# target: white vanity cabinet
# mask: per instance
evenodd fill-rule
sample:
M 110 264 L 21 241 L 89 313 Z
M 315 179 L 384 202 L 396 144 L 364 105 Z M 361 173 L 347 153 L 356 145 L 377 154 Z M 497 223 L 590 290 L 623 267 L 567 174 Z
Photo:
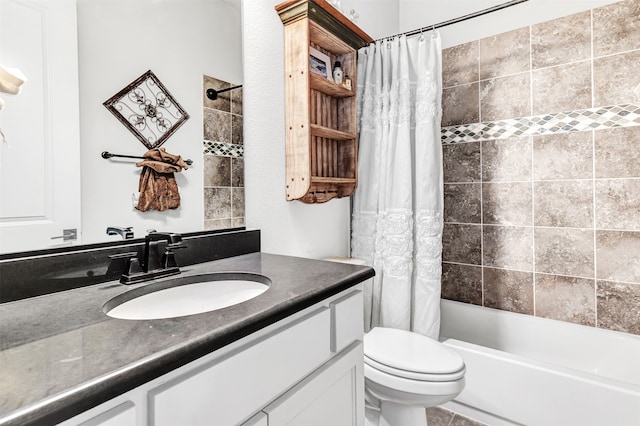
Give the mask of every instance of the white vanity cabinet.
M 65 426 L 77 425 L 88 426 L 193 426 L 208 425 L 279 426 L 312 425 L 359 426 L 364 425 L 364 386 L 362 341 L 363 331 L 362 291 L 356 286 L 267 327 L 257 332 L 62 423 Z

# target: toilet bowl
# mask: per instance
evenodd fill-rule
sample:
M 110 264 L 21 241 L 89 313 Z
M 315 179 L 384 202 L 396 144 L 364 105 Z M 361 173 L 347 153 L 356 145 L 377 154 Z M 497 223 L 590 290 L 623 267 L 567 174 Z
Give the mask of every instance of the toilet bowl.
M 367 424 L 378 422 L 378 426 L 427 426 L 426 408 L 442 404 L 455 398 L 464 388 L 465 365 L 461 357 L 456 352 L 437 341 L 426 336 L 403 330 L 380 327 L 375 327 L 364 336 L 364 362 L 365 390 L 367 397 L 367 410 L 376 411 L 367 413 Z

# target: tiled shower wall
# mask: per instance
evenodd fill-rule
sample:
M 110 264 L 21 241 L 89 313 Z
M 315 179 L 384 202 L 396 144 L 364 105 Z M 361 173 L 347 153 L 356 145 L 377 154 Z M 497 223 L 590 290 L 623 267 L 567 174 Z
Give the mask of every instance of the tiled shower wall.
M 443 50 L 443 138 L 445 190 L 445 225 L 443 239 L 443 298 L 640 335 L 640 0 L 628 0 Z
M 204 139 L 203 143 L 204 161 L 204 229 L 209 230 L 245 226 L 243 135 L 242 88 L 220 93 L 216 100 L 210 100 L 203 94 L 203 113 L 204 120 L 203 127 Z M 210 88 L 217 90 L 233 87 L 230 83 L 207 76 L 203 76 L 203 93 Z

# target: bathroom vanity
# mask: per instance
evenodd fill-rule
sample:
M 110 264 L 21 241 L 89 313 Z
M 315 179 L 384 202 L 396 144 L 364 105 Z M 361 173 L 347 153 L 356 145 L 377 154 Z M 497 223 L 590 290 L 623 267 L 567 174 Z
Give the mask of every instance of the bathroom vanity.
M 292 425 L 363 424 L 364 398 L 362 341 L 363 325 L 361 282 L 373 276 L 373 270 L 367 267 L 269 254 L 251 252 L 183 266 L 180 277 L 198 274 L 235 271 L 257 274 L 270 278 L 270 288 L 257 297 L 229 307 L 195 315 L 153 320 L 125 320 L 112 318 L 103 313 L 103 305 L 115 296 L 148 283 L 125 286 L 114 280 L 0 304 L 0 382 L 0 425 L 138 425 Z M 193 247 L 203 244 L 201 240 L 184 240 Z

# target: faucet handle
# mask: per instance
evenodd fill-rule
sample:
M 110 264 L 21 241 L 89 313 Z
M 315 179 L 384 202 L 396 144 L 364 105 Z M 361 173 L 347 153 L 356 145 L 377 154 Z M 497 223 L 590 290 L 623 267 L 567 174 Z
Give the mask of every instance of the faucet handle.
M 181 242 L 176 243 L 171 243 L 167 245 L 163 254 L 162 259 L 162 265 L 164 269 L 178 267 L 174 254 L 174 250 L 183 249 L 189 247 Z
M 138 254 L 137 252 L 127 252 L 123 253 L 119 253 L 108 256 L 110 260 L 106 274 L 106 277 L 110 279 L 120 277 L 124 275 L 128 275 L 141 269 L 137 258 Z

